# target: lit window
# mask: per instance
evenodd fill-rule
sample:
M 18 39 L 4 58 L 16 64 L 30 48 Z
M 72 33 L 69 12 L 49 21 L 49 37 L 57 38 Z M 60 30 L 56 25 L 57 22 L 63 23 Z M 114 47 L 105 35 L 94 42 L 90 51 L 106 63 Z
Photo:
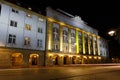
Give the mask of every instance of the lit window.
M 9 34 L 8 43 L 10 43 L 15 44 L 16 42 L 16 35 Z
M 55 41 L 59 41 L 59 29 L 55 27 L 53 27 L 53 40 Z
M 67 31 L 64 30 L 63 33 L 63 42 L 66 42 L 67 44 L 68 40 L 68 35 Z
M 58 44 L 54 44 L 54 50 L 57 51 L 59 50 Z
M 71 43 L 74 44 L 75 42 L 75 34 L 73 33 L 71 33 Z
M 29 37 L 25 37 L 24 41 L 24 45 L 30 45 L 30 38 Z
M 31 30 L 31 26 L 28 24 L 26 24 L 25 27 L 26 30 Z
M 18 27 L 17 26 L 17 22 L 12 20 L 10 22 L 10 26 Z

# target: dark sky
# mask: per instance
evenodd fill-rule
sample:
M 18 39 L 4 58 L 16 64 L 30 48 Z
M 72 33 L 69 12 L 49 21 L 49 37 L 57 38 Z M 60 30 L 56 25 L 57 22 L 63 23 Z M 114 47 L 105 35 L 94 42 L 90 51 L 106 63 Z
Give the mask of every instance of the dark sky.
M 99 31 L 99 35 L 103 37 L 108 40 L 109 40 L 109 46 L 110 54 L 114 55 L 115 53 L 115 56 L 119 56 L 120 57 L 119 51 L 120 49 L 120 45 L 118 45 L 118 43 L 115 39 L 110 37 L 110 36 L 107 35 L 107 32 L 111 29 L 115 29 L 120 27 L 120 9 L 119 2 L 115 2 L 115 0 L 106 0 L 106 3 L 105 0 L 99 0 L 101 1 L 97 0 L 92 1 L 90 0 L 8 0 L 6 1 L 10 1 L 14 3 L 17 1 L 17 2 L 21 3 L 21 6 L 28 7 L 32 7 L 32 10 L 37 11 L 41 11 L 41 13 L 44 13 L 45 7 L 49 6 L 55 9 L 57 9 L 58 8 L 75 16 L 76 15 L 81 17 L 82 19 L 83 20 L 90 26 L 98 30 Z
M 90 26 L 98 30 L 99 31 L 99 35 L 101 35 L 106 38 L 107 31 L 111 28 L 115 28 L 120 26 L 120 19 L 119 4 L 116 4 L 118 3 L 114 1 L 113 3 L 112 1 L 106 2 L 101 0 L 97 0 L 93 2 L 92 2 L 88 0 L 78 1 L 80 0 L 6 0 L 9 1 L 16 2 L 14 1 L 20 2 L 23 6 L 27 7 L 28 6 L 32 7 L 34 11 L 35 10 L 38 11 L 45 10 L 45 7 L 49 6 L 56 9 L 59 8 L 75 16 L 76 15 L 80 16 L 82 19 L 83 20 Z

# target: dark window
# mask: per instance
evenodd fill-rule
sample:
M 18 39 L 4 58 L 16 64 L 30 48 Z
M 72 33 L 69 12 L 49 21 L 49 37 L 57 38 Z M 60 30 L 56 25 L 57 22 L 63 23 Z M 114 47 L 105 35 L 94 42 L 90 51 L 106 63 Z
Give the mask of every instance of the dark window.
M 17 13 L 19 13 L 18 10 L 12 9 L 12 12 Z
M 1 3 L 0 5 L 0 15 L 1 13 Z
M 10 26 L 18 27 L 17 26 L 17 22 L 12 20 L 10 22 Z
M 39 26 L 38 31 L 39 33 L 43 33 L 42 27 L 41 29 Z
M 42 47 L 42 40 L 38 39 L 37 42 L 37 47 L 43 48 Z
M 15 12 L 14 8 L 13 10 L 12 8 L 12 12 Z
M 15 44 L 16 42 L 16 35 L 9 34 L 9 36 L 8 43 L 12 43 Z

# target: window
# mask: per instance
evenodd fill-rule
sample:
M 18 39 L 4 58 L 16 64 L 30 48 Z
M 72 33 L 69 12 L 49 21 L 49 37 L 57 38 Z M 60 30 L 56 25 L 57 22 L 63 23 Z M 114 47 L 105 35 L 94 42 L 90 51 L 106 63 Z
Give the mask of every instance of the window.
M 0 5 L 0 15 L 1 13 L 1 3 Z
M 39 39 L 37 41 L 37 47 L 43 48 L 42 47 L 42 41 L 43 40 Z
M 75 42 L 75 34 L 73 33 L 71 33 L 71 43 L 74 44 Z
M 30 45 L 30 38 L 29 37 L 25 37 L 24 41 L 24 45 Z
M 8 43 L 10 43 L 15 44 L 16 42 L 16 35 L 9 34 Z
M 12 8 L 12 12 L 17 13 L 19 13 L 18 10 L 16 10 Z
M 53 29 L 53 40 L 55 41 L 59 41 L 59 29 L 55 27 Z
M 39 33 L 43 33 L 42 27 L 41 29 L 39 26 L 38 31 Z
M 63 33 L 63 42 L 66 42 L 67 44 L 68 40 L 68 35 L 67 31 L 64 30 Z
M 57 51 L 59 50 L 57 49 L 59 49 L 57 44 L 54 44 L 54 50 Z
M 17 26 L 17 22 L 12 20 L 10 22 L 10 26 L 18 27 Z
M 28 24 L 26 24 L 25 27 L 26 30 L 31 30 L 31 26 Z

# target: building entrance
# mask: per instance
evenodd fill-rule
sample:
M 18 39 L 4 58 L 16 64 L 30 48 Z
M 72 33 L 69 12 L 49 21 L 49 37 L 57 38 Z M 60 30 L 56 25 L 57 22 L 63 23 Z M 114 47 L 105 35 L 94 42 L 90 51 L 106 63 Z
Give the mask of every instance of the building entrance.
M 67 64 L 67 57 L 65 55 L 64 60 L 64 64 Z
M 38 54 L 31 54 L 30 57 L 30 61 L 31 65 L 38 65 L 38 56 L 39 58 Z

